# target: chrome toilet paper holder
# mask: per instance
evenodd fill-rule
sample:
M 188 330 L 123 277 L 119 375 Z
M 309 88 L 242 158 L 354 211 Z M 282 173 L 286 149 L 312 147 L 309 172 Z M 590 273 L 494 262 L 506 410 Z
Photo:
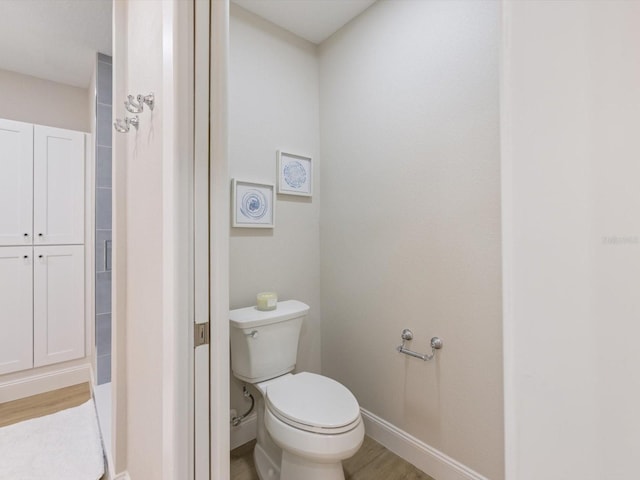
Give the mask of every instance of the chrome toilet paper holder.
M 402 344 L 396 348 L 398 352 L 404 354 L 420 359 L 424 361 L 428 361 L 434 358 L 436 351 L 443 347 L 443 341 L 438 337 L 432 337 L 430 343 L 432 349 L 431 353 L 424 354 L 416 352 L 407 348 L 406 347 L 406 342 L 413 339 L 413 332 L 409 329 L 403 329 L 402 334 L 401 332 Z

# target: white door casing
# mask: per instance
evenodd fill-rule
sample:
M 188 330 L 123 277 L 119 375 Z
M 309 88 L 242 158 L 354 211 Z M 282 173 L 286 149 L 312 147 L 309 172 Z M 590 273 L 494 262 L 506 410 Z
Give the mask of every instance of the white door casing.
M 38 367 L 83 357 L 85 353 L 84 270 L 84 245 L 72 245 L 70 246 L 39 246 L 33 248 L 33 306 L 34 310 L 33 314 L 34 336 L 33 334 L 34 367 Z
M 33 200 L 34 204 L 33 223 L 33 244 L 38 245 L 84 244 L 84 223 L 85 135 L 80 132 L 35 125 L 34 130 L 34 155 Z
M 25 123 L 0 119 L 0 246 L 15 245 L 27 245 L 32 243 L 33 192 L 33 125 Z
M 33 367 L 33 275 L 32 271 L 33 263 L 33 248 L 29 246 L 22 246 L 18 247 L 0 247 L 0 375 Z

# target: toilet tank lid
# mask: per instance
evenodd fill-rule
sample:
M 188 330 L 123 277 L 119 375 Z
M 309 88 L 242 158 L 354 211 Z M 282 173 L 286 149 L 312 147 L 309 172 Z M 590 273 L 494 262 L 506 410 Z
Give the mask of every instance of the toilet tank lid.
M 287 300 L 289 301 L 278 302 L 276 309 L 269 311 L 260 311 L 254 306 L 232 310 L 230 312 L 230 323 L 232 327 L 243 329 L 256 327 L 280 322 L 306 315 L 309 311 L 310 307 L 304 303 L 296 300 Z

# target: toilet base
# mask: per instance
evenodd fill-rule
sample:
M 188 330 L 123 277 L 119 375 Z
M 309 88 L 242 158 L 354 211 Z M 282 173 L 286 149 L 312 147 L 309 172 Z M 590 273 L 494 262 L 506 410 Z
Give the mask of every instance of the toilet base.
M 274 463 L 260 444 L 256 444 L 253 451 L 254 462 L 257 473 L 260 480 L 280 480 L 280 467 Z
M 280 480 L 345 480 L 341 461 L 330 463 L 322 463 L 312 462 L 305 458 L 298 456 L 286 451 L 283 451 L 280 476 Z

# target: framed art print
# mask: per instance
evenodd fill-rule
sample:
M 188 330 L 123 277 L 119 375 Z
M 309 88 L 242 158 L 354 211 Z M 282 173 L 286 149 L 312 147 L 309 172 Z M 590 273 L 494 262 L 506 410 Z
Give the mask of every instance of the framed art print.
M 275 215 L 274 208 L 274 186 L 269 184 L 263 184 L 232 179 L 232 227 L 257 228 L 274 228 Z
M 278 179 L 278 194 L 284 194 L 312 197 L 313 172 L 311 156 L 309 157 L 278 151 L 277 159 Z

